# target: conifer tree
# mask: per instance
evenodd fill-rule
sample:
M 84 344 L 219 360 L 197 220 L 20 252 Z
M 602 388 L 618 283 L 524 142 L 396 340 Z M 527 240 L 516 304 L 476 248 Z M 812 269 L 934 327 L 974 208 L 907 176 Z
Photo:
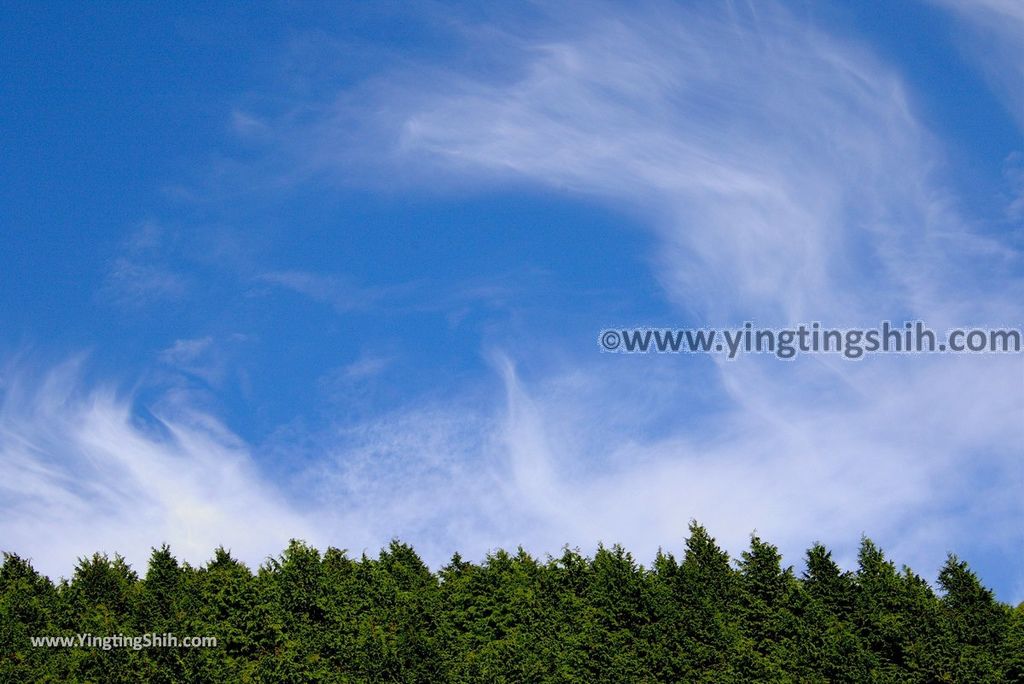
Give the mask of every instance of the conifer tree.
M 410 546 L 394 541 L 374 557 L 351 558 L 335 547 L 322 552 L 297 539 L 253 573 L 222 547 L 201 567 L 179 564 L 168 546 L 154 547 L 143 579 L 121 558 L 97 554 L 80 560 L 71 578 L 54 584 L 17 555 L 6 554 L 0 567 L 0 682 L 438 682 L 995 682 L 1024 681 L 1024 605 L 1012 609 L 998 602 L 967 564 L 951 555 L 937 577 L 941 596 L 920 576 L 905 567 L 899 572 L 872 541 L 862 539 L 856 572 L 843 571 L 819 543 L 807 550 L 805 570 L 799 577 L 783 563 L 778 548 L 754 535 L 735 565 L 702 526 L 692 522 L 681 560 L 661 550 L 647 569 L 620 546 L 600 546 L 591 558 L 569 548 L 542 563 L 523 550 L 493 552 L 478 564 L 456 555 L 434 574 Z M 31 637 L 88 634 L 98 636 L 167 631 L 179 636 L 215 636 L 215 648 L 44 648 L 31 646 Z

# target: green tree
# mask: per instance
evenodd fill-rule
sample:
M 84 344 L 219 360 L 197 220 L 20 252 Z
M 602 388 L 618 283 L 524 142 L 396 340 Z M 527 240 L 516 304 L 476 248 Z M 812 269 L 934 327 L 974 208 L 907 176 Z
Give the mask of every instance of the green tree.
M 748 681 L 794 681 L 799 671 L 797 642 L 801 636 L 801 622 L 795 611 L 803 611 L 803 595 L 791 568 L 782 569 L 781 555 L 776 547 L 763 541 L 754 534 L 749 551 L 742 552 L 739 564 L 740 603 L 742 633 L 746 641 L 741 669 L 743 678 Z
M 731 566 L 728 554 L 719 547 L 704 527 L 692 521 L 684 555 L 673 580 L 673 597 L 680 605 L 678 647 L 685 656 L 680 674 L 682 680 L 700 682 L 731 682 L 742 680 L 736 666 L 743 651 L 743 643 L 740 629 L 739 578 Z
M 804 631 L 798 647 L 803 670 L 814 674 L 820 681 L 856 683 L 869 680 L 874 661 L 851 620 L 854 612 L 856 585 L 856 576 L 842 570 L 833 560 L 831 552 L 819 543 L 812 546 L 806 553 L 806 569 L 803 575 L 802 587 L 806 600 L 803 617 Z
M 297 539 L 253 573 L 222 547 L 200 568 L 177 562 L 167 545 L 153 549 L 143 580 L 120 558 L 98 554 L 79 560 L 71 579 L 54 584 L 18 555 L 6 554 L 0 567 L 0 682 L 412 682 L 985 682 L 1024 681 L 1024 605 L 1012 609 L 998 602 L 967 564 L 951 555 L 938 575 L 939 596 L 925 580 L 905 567 L 899 571 L 869 539 L 862 540 L 856 573 L 844 572 L 820 543 L 809 548 L 801 577 L 783 565 L 778 548 L 754 535 L 735 565 L 703 527 L 693 522 L 681 561 L 661 550 L 646 569 L 621 546 L 599 547 L 591 559 L 570 548 L 542 563 L 522 550 L 492 552 L 479 564 L 458 556 L 434 574 L 410 546 L 394 541 L 376 557 L 351 558 L 336 548 L 321 551 Z M 30 636 L 139 635 L 145 632 L 217 637 L 218 646 L 204 649 L 32 648 Z
M 80 558 L 70 583 L 61 587 L 61 599 L 64 604 L 60 623 L 61 631 L 67 635 L 81 633 L 100 638 L 105 637 L 115 638 L 121 635 L 134 636 L 140 632 L 137 620 L 140 595 L 138 577 L 120 554 L 111 559 L 97 552 L 91 558 Z M 149 669 L 145 655 L 139 651 L 112 645 L 109 650 L 98 648 L 72 649 L 66 663 L 69 669 L 64 675 L 71 679 L 80 678 L 87 681 L 120 682 L 133 682 L 144 678 Z
M 951 634 L 951 665 L 949 673 L 952 681 L 993 682 L 1006 681 L 1002 653 L 1011 617 L 1006 607 L 997 603 L 992 592 L 983 586 L 974 572 L 969 569 L 968 564 L 951 554 L 938 575 L 938 583 L 945 593 L 940 600 Z
M 59 681 L 56 673 L 64 669 L 55 667 L 55 661 L 64 655 L 31 646 L 30 637 L 56 635 L 57 629 L 53 619 L 58 608 L 56 589 L 51 581 L 37 572 L 29 561 L 14 554 L 3 553 L 3 562 L 0 566 L 0 682 Z

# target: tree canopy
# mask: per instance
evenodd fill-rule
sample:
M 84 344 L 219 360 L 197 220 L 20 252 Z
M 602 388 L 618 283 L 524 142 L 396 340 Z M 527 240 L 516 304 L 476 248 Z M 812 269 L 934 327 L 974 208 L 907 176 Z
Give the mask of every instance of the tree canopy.
M 557 558 L 537 559 L 523 551 L 496 551 L 477 564 L 455 557 L 433 573 L 410 546 L 394 541 L 375 558 L 330 548 L 323 552 L 297 540 L 253 572 L 220 547 L 201 568 L 178 562 L 167 545 L 155 548 L 142 578 L 120 556 L 81 558 L 71 578 L 54 583 L 17 555 L 5 553 L 0 570 L 0 682 L 992 682 L 1024 681 L 1024 607 L 1000 604 L 963 560 L 951 555 L 939 573 L 936 589 L 906 567 L 898 569 L 871 540 L 862 539 L 856 570 L 844 571 L 820 543 L 808 549 L 802 573 L 783 565 L 778 548 L 756 536 L 738 559 L 731 559 L 702 526 L 693 523 L 680 558 L 663 551 L 645 568 L 620 546 L 600 547 L 591 558 L 567 547 Z M 202 648 L 61 646 L 33 645 L 33 638 L 83 636 L 145 635 L 215 636 L 217 645 Z

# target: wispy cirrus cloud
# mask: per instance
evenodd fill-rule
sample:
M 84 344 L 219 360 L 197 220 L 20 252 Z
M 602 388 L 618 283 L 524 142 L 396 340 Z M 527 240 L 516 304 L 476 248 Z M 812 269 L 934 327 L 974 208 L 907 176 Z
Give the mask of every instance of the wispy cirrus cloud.
M 101 292 L 101 297 L 108 297 L 116 304 L 129 307 L 140 307 L 156 302 L 181 300 L 186 294 L 189 287 L 189 280 L 181 274 L 155 264 L 141 262 L 125 257 L 118 257 L 112 264 L 104 287 Z
M 681 304 L 732 316 L 755 310 L 763 317 L 798 319 L 826 305 L 872 316 L 880 301 L 890 309 L 912 300 L 946 303 L 951 292 L 937 292 L 938 274 L 952 265 L 951 254 L 983 254 L 992 248 L 949 210 L 950 197 L 940 184 L 943 160 L 940 147 L 915 117 L 906 86 L 895 73 L 864 48 L 818 30 L 774 4 L 755 12 L 689 11 L 658 5 L 628 17 L 607 9 L 575 24 L 561 23 L 557 14 L 533 36 L 505 39 L 501 47 L 523 57 L 517 75 L 486 80 L 451 69 L 413 72 L 423 85 L 416 87 L 409 73 L 375 80 L 355 97 L 341 97 L 307 128 L 296 130 L 289 121 L 282 132 L 296 142 L 306 135 L 320 144 L 318 153 L 304 160 L 324 170 L 364 168 L 371 177 L 376 164 L 393 163 L 410 182 L 491 184 L 527 179 L 606 202 L 626 203 L 646 212 L 662 239 L 660 276 Z M 381 151 L 375 165 L 358 166 L 368 149 Z M 353 120 L 373 127 L 372 133 L 349 125 Z M 835 282 L 856 283 L 857 287 L 832 287 Z M 380 172 L 391 178 L 393 165 Z
M 368 148 L 385 150 L 379 157 L 400 166 L 404 181 L 486 186 L 525 180 L 599 202 L 628 206 L 646 215 L 659 244 L 651 265 L 679 310 L 715 325 L 749 320 L 782 325 L 817 320 L 853 325 L 921 318 L 938 327 L 974 323 L 1011 324 L 1022 319 L 1021 256 L 1013 245 L 978 233 L 958 211 L 941 145 L 915 113 L 912 92 L 897 73 L 862 46 L 815 27 L 777 4 L 731 10 L 650 5 L 629 15 L 607 8 L 572 24 L 556 12 L 537 31 L 501 43 L 522 59 L 518 69 L 489 78 L 448 67 L 415 82 L 407 75 L 375 81 L 356 97 L 342 97 L 304 132 L 322 144 L 311 161 L 322 170 L 377 167 L 359 165 Z M 543 387 L 513 395 L 542 408 L 512 421 L 504 464 L 538 486 L 538 496 L 523 496 L 542 523 L 519 528 L 532 540 L 615 534 L 629 542 L 694 517 L 723 525 L 725 538 L 738 540 L 756 526 L 794 552 L 823 530 L 850 541 L 867 530 L 898 546 L 903 555 L 934 567 L 950 545 L 987 544 L 1022 565 L 1017 543 L 1024 511 L 1012 496 L 1022 478 L 1018 458 L 1024 430 L 1021 383 L 1014 358 L 892 358 L 853 363 L 817 358 L 787 364 L 751 358 L 716 364 L 713 382 L 701 386 L 705 395 L 728 406 L 711 426 L 687 423 L 662 440 L 622 429 L 588 453 L 558 442 L 559 415 L 597 430 L 614 399 L 597 408 L 574 395 L 547 398 Z M 587 460 L 608 452 L 631 455 L 610 471 L 590 467 Z M 562 371 L 577 378 L 596 371 L 579 356 Z M 694 397 L 684 393 L 666 404 L 679 407 Z M 650 376 L 620 382 L 644 386 Z
M 111 262 L 98 296 L 119 306 L 137 308 L 160 302 L 181 300 L 188 292 L 191 285 L 189 277 L 171 265 L 165 254 L 167 239 L 165 231 L 159 224 L 147 222 L 134 231 L 124 240 L 118 253 Z
M 70 575 L 75 558 L 99 551 L 123 553 L 136 568 L 144 570 L 149 548 L 168 541 L 185 560 L 202 563 L 220 543 L 255 565 L 297 536 L 321 539 L 316 526 L 286 505 L 273 485 L 260 476 L 245 445 L 211 416 L 184 406 L 164 405 L 150 425 L 140 424 L 133 414 L 130 398 L 106 389 L 89 388 L 80 375 L 81 361 L 75 360 L 41 374 L 22 368 L 8 368 L 0 397 L 0 533 L 3 549 L 30 556 L 38 569 L 53 576 Z
M 1004 101 L 1010 113 L 1024 129 L 1024 5 L 1014 0 L 930 0 L 934 4 L 949 10 L 956 19 L 958 30 L 966 26 L 968 31 L 958 31 L 964 48 L 972 55 L 987 79 Z
M 394 286 L 361 286 L 354 283 L 351 279 L 331 274 L 322 274 L 303 271 L 275 271 L 262 274 L 258 279 L 263 282 L 290 290 L 330 306 L 339 313 L 345 313 L 372 308 L 394 296 L 408 291 L 408 287 Z
M 134 500 L 107 493 L 120 479 L 81 465 L 80 452 L 123 468 L 122 457 L 104 442 L 133 444 L 135 482 L 155 483 L 171 462 L 188 467 L 175 481 L 183 499 L 204 506 L 205 482 L 224 476 L 199 455 L 198 443 L 226 456 L 237 498 L 215 510 L 217 531 L 194 542 L 241 539 L 256 556 L 286 532 L 353 548 L 374 548 L 396 534 L 414 543 L 435 564 L 457 549 L 476 555 L 491 547 L 523 544 L 535 552 L 556 551 L 560 544 L 622 541 L 644 554 L 681 537 L 693 516 L 708 524 L 736 552 L 752 528 L 780 543 L 791 561 L 817 537 L 835 546 L 848 561 L 863 531 L 923 572 L 933 570 L 951 547 L 997 554 L 1020 576 L 1022 397 L 1018 360 L 1008 356 L 876 358 L 855 362 L 812 356 L 786 363 L 770 358 L 634 358 L 599 356 L 595 344 L 569 351 L 540 377 L 523 377 L 515 365 L 543 340 L 505 337 L 488 394 L 454 385 L 440 398 L 312 435 L 318 455 L 288 487 L 304 491 L 303 501 L 276 499 L 271 485 L 245 473 L 245 449 L 208 419 L 166 420 L 178 438 L 173 448 L 132 428 L 122 401 L 72 402 L 59 431 L 74 447 L 14 451 L 4 467 L 62 503 L 94 522 L 94 546 L 124 532 L 117 514 L 138 503 L 172 533 L 192 524 L 153 485 L 138 485 Z M 1023 320 L 1019 256 L 1012 244 L 976 234 L 957 210 L 941 147 L 915 112 L 913 89 L 867 48 L 823 30 L 775 3 L 752 7 L 600 6 L 581 20 L 554 10 L 536 25 L 486 33 L 514 66 L 489 74 L 461 63 L 393 70 L 325 102 L 299 104 L 302 117 L 260 118 L 260 136 L 280 144 L 294 180 L 325 172 L 350 182 L 463 192 L 510 183 L 530 184 L 642 215 L 657 243 L 649 263 L 679 314 L 722 326 L 750 319 L 782 325 L 818 320 L 839 326 L 873 325 L 882 319 L 921 318 L 936 326 L 1012 322 Z M 347 312 L 388 301 L 388 292 L 304 271 L 267 273 L 262 279 Z M 69 405 L 60 398 L 7 421 L 10 445 L 38 441 L 48 406 Z M 271 532 L 258 540 L 233 525 L 233 511 L 250 505 Z M 5 519 L 25 520 L 38 510 L 20 499 Z M 125 536 L 123 545 L 152 544 L 151 532 Z
M 216 338 L 210 335 L 193 338 L 183 338 L 175 340 L 170 346 L 158 352 L 157 360 L 165 367 L 199 379 L 211 387 L 222 387 L 230 371 L 232 357 L 236 356 L 240 345 L 248 341 L 248 337 L 241 333 L 234 333 L 225 337 Z

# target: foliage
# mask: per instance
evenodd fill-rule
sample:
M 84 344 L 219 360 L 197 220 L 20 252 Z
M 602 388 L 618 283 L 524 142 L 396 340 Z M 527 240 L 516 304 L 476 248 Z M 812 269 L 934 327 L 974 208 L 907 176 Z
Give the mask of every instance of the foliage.
M 951 555 L 938 576 L 939 593 L 906 567 L 899 571 L 869 539 L 862 540 L 856 571 L 843 571 L 820 543 L 808 550 L 801 575 L 784 566 L 777 548 L 753 535 L 749 548 L 734 563 L 702 526 L 693 523 L 681 559 L 662 551 L 646 569 L 621 547 L 600 547 L 591 559 L 568 547 L 557 557 L 539 560 L 522 551 L 492 553 L 477 565 L 456 556 L 433 574 L 411 547 L 394 541 L 376 557 L 353 558 L 333 547 L 322 553 L 298 540 L 253 572 L 221 547 L 202 568 L 179 563 L 166 545 L 154 550 L 142 579 L 119 557 L 81 558 L 71 579 L 54 583 L 17 555 L 5 554 L 0 569 L 0 682 L 916 682 L 1024 682 L 1024 608 L 1001 605 L 964 562 Z M 31 636 L 96 636 L 158 634 L 217 637 L 215 648 L 33 647 Z

